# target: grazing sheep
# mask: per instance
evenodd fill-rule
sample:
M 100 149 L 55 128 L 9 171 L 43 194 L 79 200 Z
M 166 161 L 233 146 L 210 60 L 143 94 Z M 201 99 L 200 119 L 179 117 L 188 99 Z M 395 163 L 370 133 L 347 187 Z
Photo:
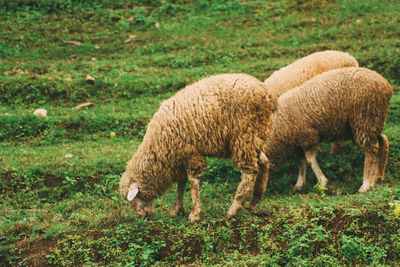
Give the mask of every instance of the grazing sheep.
M 267 79 L 264 82 L 267 86 L 272 94 L 278 97 L 284 93 L 296 87 L 301 85 L 305 82 L 318 75 L 329 70 L 347 67 L 358 67 L 359 65 L 356 59 L 347 53 L 339 51 L 325 50 L 327 51 L 316 52 L 300 59 L 291 64 L 276 71 Z
M 383 129 L 388 112 L 388 104 L 392 94 L 392 87 L 384 78 L 374 71 L 363 68 L 351 67 L 328 71 L 313 78 L 302 85 L 283 94 L 278 100 L 278 108 L 272 117 L 271 134 L 262 150 L 266 155 L 270 163 L 270 172 L 276 171 L 288 158 L 293 157 L 301 158 L 300 162 L 299 179 L 295 187 L 302 187 L 305 183 L 305 174 L 307 163 L 311 166 L 321 185 L 325 187 L 327 183 L 327 179 L 319 168 L 316 158 L 320 142 L 332 142 L 347 139 L 351 139 L 364 149 L 365 155 L 363 184 L 359 191 L 364 192 L 376 184 L 378 178 L 383 178 L 388 156 L 388 144 L 387 137 L 381 133 Z M 259 188 L 260 184 L 264 185 L 267 181 L 257 180 L 250 205 L 252 208 L 260 200 L 265 190 L 265 186 Z M 267 175 L 259 175 L 265 179 Z
M 324 72 L 329 70 L 347 67 L 358 67 L 359 65 L 355 58 L 347 53 L 339 51 L 326 50 L 324 51 L 314 53 L 300 59 L 291 64 L 276 71 L 267 79 L 264 82 L 267 86 L 272 94 L 277 98 L 284 93 L 302 84 L 308 80 Z M 340 141 L 332 143 L 330 151 L 331 154 L 335 154 L 341 146 L 342 142 Z
M 120 192 L 122 197 L 128 199 L 135 208 L 138 214 L 143 217 L 153 213 L 152 200 L 163 194 L 173 182 L 178 182 L 178 190 L 176 202 L 171 214 L 175 215 L 182 210 L 184 189 L 188 178 L 190 182 L 193 207 L 188 219 L 197 221 L 200 217 L 201 207 L 199 191 L 200 178 L 205 171 L 207 164 L 205 156 L 212 156 L 232 159 L 233 163 L 241 169 L 241 182 L 237 189 L 234 201 L 228 212 L 229 217 L 236 215 L 242 204 L 251 193 L 260 167 L 264 173 L 268 166 L 268 161 L 260 150 L 270 132 L 270 117 L 276 106 L 276 101 L 270 95 L 262 82 L 251 76 L 244 74 L 223 74 L 206 78 L 186 87 L 168 100 L 164 101 L 149 124 L 143 140 L 137 151 L 128 163 L 120 182 Z

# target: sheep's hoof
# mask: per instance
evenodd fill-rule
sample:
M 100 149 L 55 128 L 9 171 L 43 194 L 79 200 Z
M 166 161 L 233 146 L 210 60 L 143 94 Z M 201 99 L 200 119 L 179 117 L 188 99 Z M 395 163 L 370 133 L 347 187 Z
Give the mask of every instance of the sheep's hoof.
M 200 218 L 200 214 L 196 214 L 191 212 L 189 215 L 189 220 L 192 221 L 198 221 Z
M 329 189 L 327 187 L 328 182 L 327 181 L 323 181 L 322 183 L 321 181 L 321 187 L 325 189 Z
M 259 201 L 255 201 L 251 200 L 248 204 L 246 208 L 249 210 L 252 210 L 250 211 L 254 210 Z
M 367 192 L 370 188 L 370 185 L 366 184 L 366 185 L 363 184 L 358 191 L 361 193 Z
M 294 188 L 296 189 L 294 190 L 301 191 L 304 189 L 304 184 L 296 184 Z
M 172 217 L 176 217 L 180 214 L 184 213 L 183 209 L 177 210 L 174 209 L 170 211 L 170 216 Z
M 229 219 L 230 218 L 236 216 L 238 211 L 243 208 L 241 205 L 237 204 L 233 204 L 228 211 L 227 215 Z

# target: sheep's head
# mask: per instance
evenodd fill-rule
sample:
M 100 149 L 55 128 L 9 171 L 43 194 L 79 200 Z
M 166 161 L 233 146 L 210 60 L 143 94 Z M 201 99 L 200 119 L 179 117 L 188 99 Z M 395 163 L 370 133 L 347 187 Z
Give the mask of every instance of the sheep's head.
M 135 209 L 138 215 L 144 218 L 144 217 L 152 215 L 154 210 L 153 207 L 152 200 L 148 201 L 143 200 L 138 197 L 137 195 L 139 192 L 139 187 L 137 182 L 135 182 L 130 185 L 129 190 L 127 195 L 127 199 Z

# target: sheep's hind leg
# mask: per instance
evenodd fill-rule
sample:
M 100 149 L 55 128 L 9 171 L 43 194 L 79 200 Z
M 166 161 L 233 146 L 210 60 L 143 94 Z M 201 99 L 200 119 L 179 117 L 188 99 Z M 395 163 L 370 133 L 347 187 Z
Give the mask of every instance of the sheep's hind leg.
M 378 136 L 379 146 L 379 170 L 378 177 L 382 179 L 383 181 L 384 177 L 385 171 L 388 160 L 389 146 L 389 142 L 387 136 L 383 134 L 380 134 L 380 136 Z
M 243 204 L 252 193 L 257 176 L 257 172 L 253 172 L 253 173 L 242 170 L 241 173 L 241 182 L 238 187 L 236 191 L 235 198 L 232 205 L 231 206 L 228 211 L 227 215 L 228 217 L 232 217 L 236 215 L 239 210 L 243 208 L 242 204 Z
M 307 162 L 305 157 L 304 156 L 300 159 L 299 164 L 299 170 L 298 179 L 296 184 L 295 187 L 296 190 L 302 190 L 304 187 L 306 183 L 306 176 Z
M 315 175 L 317 177 L 318 181 L 322 187 L 326 188 L 328 180 L 327 179 L 321 170 L 316 159 L 316 156 L 319 150 L 319 147 L 320 146 L 316 147 L 311 150 L 306 150 L 305 152 L 305 156 L 308 163 L 311 167 L 312 168 Z
M 201 156 L 197 156 L 189 160 L 187 166 L 187 174 L 191 184 L 191 192 L 192 200 L 193 204 L 191 213 L 189 215 L 189 221 L 196 221 L 200 219 L 201 207 L 201 202 L 199 188 L 200 183 L 200 179 L 202 175 L 205 171 L 207 166 L 207 162 L 205 158 Z
M 359 192 L 365 192 L 375 185 L 378 179 L 379 175 L 379 171 L 380 164 L 379 153 L 378 149 L 364 149 L 365 151 L 364 171 L 363 178 L 363 183 L 359 190 Z
M 175 217 L 181 212 L 183 212 L 183 202 L 184 192 L 187 180 L 187 178 L 178 181 L 177 195 L 176 202 L 173 209 L 171 210 L 170 215 L 171 216 Z

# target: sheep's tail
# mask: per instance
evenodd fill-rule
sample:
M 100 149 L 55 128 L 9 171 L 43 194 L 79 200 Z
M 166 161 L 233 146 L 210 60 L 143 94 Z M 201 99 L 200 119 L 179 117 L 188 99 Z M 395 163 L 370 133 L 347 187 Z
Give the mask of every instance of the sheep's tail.
M 379 163 L 378 161 L 379 170 L 378 177 L 383 180 L 384 178 L 385 171 L 388 160 L 389 146 L 389 142 L 387 136 L 383 134 L 381 134 L 378 136 L 379 148 L 378 157 Z

